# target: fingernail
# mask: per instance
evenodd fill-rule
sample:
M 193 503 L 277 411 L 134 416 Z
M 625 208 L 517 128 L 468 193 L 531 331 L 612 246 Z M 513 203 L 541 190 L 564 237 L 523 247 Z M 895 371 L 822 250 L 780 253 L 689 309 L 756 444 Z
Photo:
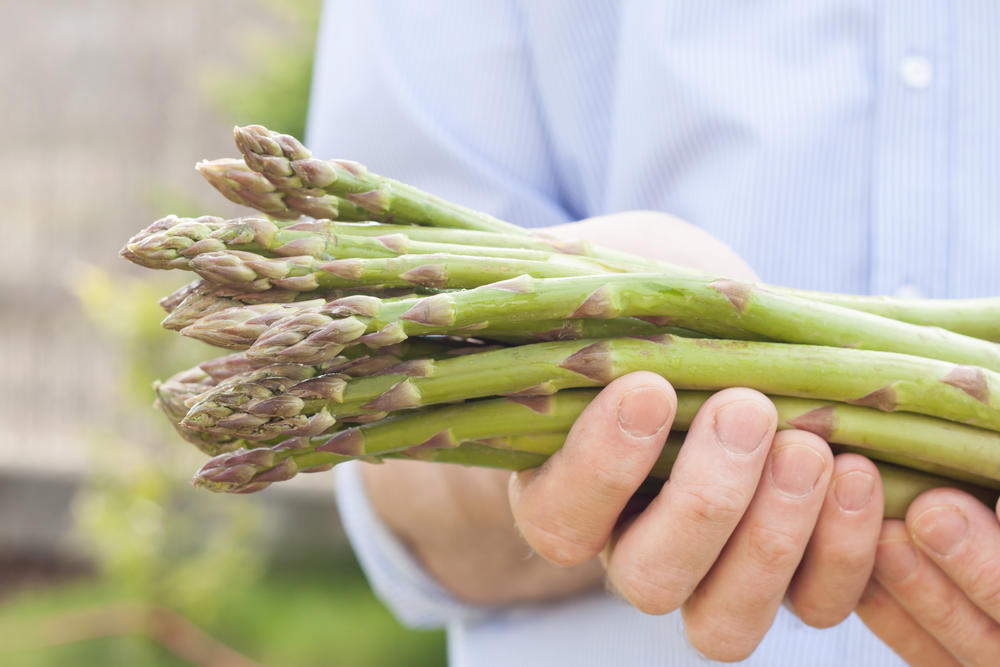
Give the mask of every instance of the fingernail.
M 947 556 L 955 552 L 961 545 L 969 531 L 969 523 L 964 514 L 956 506 L 933 507 L 923 512 L 913 521 L 912 530 L 914 538 L 921 544 L 940 556 Z
M 772 423 L 770 417 L 757 401 L 743 400 L 729 403 L 725 405 L 716 412 L 714 423 L 715 432 L 720 443 L 727 449 L 735 453 L 744 454 L 755 451 L 762 443 L 765 437 L 769 433 Z
M 793 498 L 804 498 L 812 492 L 825 467 L 824 459 L 814 450 L 806 446 L 798 445 L 787 445 L 773 452 L 770 468 L 770 477 L 773 484 L 778 491 Z
M 671 404 L 669 399 L 663 391 L 654 387 L 639 387 L 629 391 L 621 398 L 618 408 L 618 424 L 621 431 L 629 436 L 637 438 L 644 438 L 653 436 L 663 429 L 671 415 Z
M 909 541 L 892 540 L 879 543 L 877 547 L 875 565 L 874 569 L 878 579 L 885 582 L 899 582 L 905 580 L 916 569 L 918 562 L 916 553 Z
M 838 477 L 834 481 L 834 495 L 837 502 L 844 511 L 855 512 L 863 510 L 871 500 L 874 489 L 874 478 L 871 474 L 861 471 L 852 471 Z

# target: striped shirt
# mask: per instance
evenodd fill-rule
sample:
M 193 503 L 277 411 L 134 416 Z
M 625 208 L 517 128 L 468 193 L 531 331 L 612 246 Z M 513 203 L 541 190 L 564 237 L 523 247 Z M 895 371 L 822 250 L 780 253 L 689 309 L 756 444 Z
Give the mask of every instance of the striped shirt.
M 804 2 L 717 0 L 523 0 L 328 1 L 321 25 L 308 134 L 316 153 L 360 159 L 373 169 L 525 226 L 545 226 L 628 209 L 668 211 L 703 228 L 733 247 L 767 282 L 843 292 L 939 297 L 987 296 L 1000 293 L 1000 272 L 994 268 L 1000 239 L 1000 7 L 993 0 L 811 0 Z M 346 469 L 340 494 L 346 526 L 373 585 L 401 618 L 418 625 L 448 624 L 452 665 L 675 665 L 704 663 L 685 643 L 679 616 L 648 617 L 600 594 L 541 608 L 475 609 L 455 602 L 414 564 L 384 529 L 356 518 L 370 512 L 354 470 Z M 897 660 L 853 617 L 834 630 L 810 630 L 783 610 L 764 643 L 746 664 L 896 664 Z

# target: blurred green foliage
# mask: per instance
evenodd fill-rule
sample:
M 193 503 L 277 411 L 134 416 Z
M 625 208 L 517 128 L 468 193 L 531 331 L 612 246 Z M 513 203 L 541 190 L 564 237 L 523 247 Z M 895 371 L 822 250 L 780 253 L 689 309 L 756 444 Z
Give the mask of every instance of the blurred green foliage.
M 252 585 L 237 587 L 222 598 L 216 620 L 202 625 L 211 635 L 262 664 L 280 667 L 431 667 L 445 664 L 443 634 L 402 630 L 386 609 L 372 596 L 356 564 L 346 554 L 340 559 L 301 563 L 295 567 L 274 570 Z M 66 645 L 37 648 L 40 639 L 53 643 L 59 639 L 59 629 L 38 635 L 36 618 L 53 618 L 67 610 L 86 610 L 121 599 L 121 591 L 108 581 L 90 581 L 20 597 L 0 607 L 0 663 L 8 667 L 43 667 L 123 665 L 149 667 L 188 665 L 149 639 L 134 636 L 93 639 Z M 66 627 L 61 630 L 71 634 L 74 628 Z
M 92 266 L 81 271 L 73 285 L 83 310 L 123 357 L 117 395 L 121 417 L 114 426 L 131 424 L 129 438 L 123 438 L 119 428 L 99 429 L 90 435 L 94 470 L 77 496 L 74 511 L 78 533 L 105 579 L 135 598 L 172 608 L 197 621 L 211 621 L 229 590 L 255 581 L 264 565 L 259 542 L 261 516 L 255 503 L 214 502 L 211 496 L 189 509 L 191 494 L 187 479 L 195 464 L 190 449 L 178 438 L 162 414 L 152 409 L 152 382 L 216 354 L 211 348 L 163 329 L 158 324 L 163 314 L 156 301 L 177 286 L 178 277 L 163 272 L 141 280 L 122 280 Z
M 206 71 L 202 80 L 202 88 L 211 103 L 237 124 L 256 123 L 300 138 L 304 138 L 316 34 L 322 0 L 262 0 L 261 4 L 270 18 L 267 25 L 248 31 L 240 38 L 241 52 L 247 67 L 220 66 Z

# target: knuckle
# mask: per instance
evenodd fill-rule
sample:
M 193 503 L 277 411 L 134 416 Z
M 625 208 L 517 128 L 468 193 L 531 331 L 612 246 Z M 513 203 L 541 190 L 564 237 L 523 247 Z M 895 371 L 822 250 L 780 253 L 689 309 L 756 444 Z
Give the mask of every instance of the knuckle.
M 630 497 L 640 485 L 647 472 L 644 468 L 640 470 L 634 470 L 604 465 L 595 465 L 590 472 L 592 479 L 592 492 L 608 499 L 620 499 Z
M 689 644 L 705 657 L 711 660 L 725 662 L 736 662 L 746 659 L 754 652 L 761 638 L 730 620 L 723 622 L 716 616 L 686 614 L 684 620 L 686 633 Z
M 796 615 L 802 622 L 811 627 L 822 629 L 829 628 L 839 624 L 849 616 L 854 605 L 846 604 L 838 606 L 826 600 L 819 600 L 809 597 L 796 596 L 791 598 L 791 603 Z
M 923 604 L 917 601 L 913 601 L 920 607 L 915 615 L 920 623 L 926 627 L 933 629 L 934 633 L 943 633 L 942 636 L 950 636 L 953 632 L 958 631 L 960 636 L 964 636 L 963 628 L 964 624 L 964 619 L 956 599 L 952 596 L 946 596 Z M 919 595 L 919 587 L 917 591 L 914 595 Z
M 840 547 L 834 544 L 823 556 L 824 568 L 831 572 L 857 574 L 866 578 L 870 573 L 874 560 L 874 553 L 858 547 Z
M 797 566 L 802 554 L 804 543 L 797 535 L 791 534 L 779 528 L 761 523 L 755 523 L 747 528 L 747 544 L 750 556 L 757 562 L 763 571 L 770 573 L 780 573 L 793 570 Z
M 973 597 L 977 601 L 977 605 L 988 612 L 995 614 L 1000 613 L 1000 570 L 994 560 L 976 564 L 969 577 L 965 588 Z
M 686 485 L 677 489 L 678 495 L 677 502 L 680 513 L 698 523 L 705 523 L 715 526 L 735 525 L 742 517 L 749 503 L 748 495 L 735 488 L 718 485 Z
M 681 604 L 687 592 L 680 590 L 670 577 L 658 576 L 645 567 L 630 565 L 623 568 L 616 568 L 611 581 L 615 587 L 626 600 L 641 612 L 652 615 L 662 615 L 676 610 Z
M 567 567 L 582 564 L 595 556 L 603 545 L 603 541 L 586 534 L 578 528 L 573 528 L 559 523 L 550 517 L 540 519 L 529 517 L 521 519 L 518 523 L 519 530 L 533 551 L 546 560 L 558 566 Z

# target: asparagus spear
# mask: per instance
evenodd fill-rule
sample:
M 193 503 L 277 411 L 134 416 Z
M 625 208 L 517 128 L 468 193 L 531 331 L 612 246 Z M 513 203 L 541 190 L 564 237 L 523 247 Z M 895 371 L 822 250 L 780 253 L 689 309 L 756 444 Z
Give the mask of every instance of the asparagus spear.
M 273 322 L 273 328 L 252 344 L 250 355 L 281 355 L 281 349 L 301 343 L 334 326 L 331 320 L 339 314 L 347 321 L 339 327 L 357 331 L 353 339 L 340 336 L 336 343 L 343 345 L 362 338 L 371 345 L 379 337 L 394 342 L 407 336 L 435 333 L 461 333 L 484 328 L 537 331 L 537 320 L 550 319 L 646 317 L 658 326 L 676 326 L 721 338 L 767 339 L 798 343 L 898 352 L 991 369 L 1000 369 L 1000 348 L 996 344 L 929 327 L 920 327 L 862 312 L 779 295 L 748 284 L 643 274 L 626 274 L 539 280 L 525 276 L 472 289 L 444 293 L 412 300 L 400 299 L 388 302 L 366 297 L 350 297 L 308 310 L 287 313 L 291 318 Z M 307 326 L 315 320 L 317 330 Z M 292 329 L 297 336 L 286 335 Z
M 397 232 L 378 235 L 374 238 L 354 233 L 358 229 L 372 229 L 372 225 L 341 224 L 341 233 L 335 233 L 329 226 L 337 223 L 281 226 L 263 218 L 220 219 L 208 216 L 192 219 L 166 216 L 132 238 L 122 253 L 134 262 L 153 268 L 189 268 L 190 258 L 204 253 L 231 249 L 271 256 L 309 255 L 323 260 L 336 259 L 392 257 L 402 254 L 423 254 L 446 253 L 470 256 L 491 256 L 544 262 L 553 255 L 551 250 L 508 248 L 414 240 L 408 235 Z M 1000 299 L 940 300 L 897 300 L 884 297 L 864 297 L 828 294 L 783 288 L 764 287 L 771 291 L 886 316 L 905 322 L 937 325 L 955 331 L 965 331 L 987 339 L 1000 337 L 997 325 Z M 606 263 L 581 264 L 581 273 L 598 273 L 629 268 L 627 264 L 613 265 Z M 267 290 L 282 302 L 292 299 L 282 294 L 287 290 Z M 472 236 L 502 236 L 457 230 Z M 449 230 L 425 229 L 421 231 L 440 234 Z M 176 325 L 175 318 L 168 319 L 167 324 Z M 668 267 L 673 275 L 677 267 Z
M 295 302 L 304 302 L 320 303 L 360 294 L 376 295 L 381 298 L 416 297 L 418 292 L 433 294 L 435 290 L 403 288 L 362 287 L 349 290 L 325 289 L 302 292 L 275 288 L 262 291 L 247 291 L 238 287 L 219 285 L 203 279 L 198 279 L 161 300 L 161 304 L 169 313 L 160 324 L 170 330 L 181 330 L 206 316 L 231 308 L 238 308 L 245 305 L 288 304 Z
M 445 201 L 405 184 L 371 173 L 362 164 L 346 161 L 325 161 L 313 159 L 308 149 L 291 136 L 271 132 L 260 125 L 234 129 L 236 144 L 250 168 L 264 175 L 281 189 L 298 194 L 329 194 L 343 198 L 370 212 L 372 219 L 388 221 L 397 219 L 419 224 L 506 233 L 524 233 L 521 228 L 488 215 Z
M 212 345 L 232 349 L 248 349 L 248 356 L 262 360 L 313 363 L 336 356 L 357 343 L 363 343 L 372 349 L 406 340 L 411 335 L 441 335 L 446 333 L 404 321 L 379 328 L 370 318 L 334 315 L 329 313 L 361 304 L 376 304 L 403 313 L 420 298 L 377 299 L 362 294 L 327 303 L 317 300 L 299 302 L 232 306 L 232 300 L 215 298 L 196 305 L 205 314 L 191 322 L 189 317 L 180 321 L 182 334 Z M 526 322 L 501 322 L 496 325 L 487 323 L 455 331 L 456 335 L 516 344 L 543 341 L 670 333 L 690 337 L 705 337 L 701 333 L 670 326 L 661 326 L 654 317 L 652 322 L 633 318 L 615 318 L 602 320 L 541 320 Z M 752 339 L 752 334 L 745 334 L 744 338 Z
M 266 258 L 251 252 L 224 250 L 199 254 L 187 262 L 189 268 L 207 280 L 252 291 L 266 290 L 274 287 L 293 290 L 309 290 L 374 285 L 394 287 L 459 288 L 473 287 L 526 274 L 538 277 L 577 276 L 604 273 L 608 270 L 575 258 L 552 256 L 542 261 L 458 255 L 447 253 L 400 255 L 389 258 L 351 258 L 326 261 L 307 255 L 278 258 Z
M 320 383 L 286 384 L 278 393 L 251 380 L 218 394 L 209 391 L 189 412 L 181 424 L 195 430 L 237 434 L 248 439 L 267 439 L 279 435 L 313 431 L 313 423 L 332 422 L 337 415 L 401 410 L 490 395 L 534 395 L 552 393 L 559 389 L 600 386 L 634 370 L 647 370 L 661 374 L 679 389 L 715 390 L 731 386 L 747 386 L 770 394 L 839 401 L 891 411 L 914 412 L 1000 431 L 1000 381 L 994 372 L 911 356 L 861 350 L 739 341 L 692 339 L 663 335 L 648 339 L 628 338 L 525 345 L 423 364 L 416 376 L 397 374 L 351 380 L 326 375 Z
M 149 268 L 166 269 L 188 269 L 192 258 L 205 253 L 227 250 L 237 250 L 259 254 L 266 257 L 290 257 L 306 255 L 323 260 L 360 258 L 387 258 L 407 254 L 446 254 L 528 260 L 544 263 L 559 256 L 551 250 L 495 247 L 414 240 L 405 234 L 385 234 L 377 237 L 334 233 L 318 224 L 303 229 L 297 225 L 283 226 L 261 217 L 246 217 L 227 220 L 207 216 L 198 218 L 181 218 L 171 215 L 154 223 L 131 238 L 124 251 L 129 259 Z M 601 273 L 610 270 L 624 271 L 628 266 L 616 266 L 578 258 L 568 261 L 581 268 L 581 273 Z
M 266 177 L 248 168 L 243 160 L 226 158 L 217 160 L 199 162 L 195 167 L 212 186 L 230 201 L 256 209 L 278 219 L 295 219 L 304 214 L 312 217 L 362 221 L 370 219 L 371 215 L 364 209 L 349 201 L 328 195 L 313 196 L 306 194 L 287 193 L 279 189 Z
M 1000 433 L 934 418 L 906 413 L 887 413 L 874 409 L 833 402 L 771 396 L 777 410 L 779 429 L 796 428 L 816 433 L 829 442 L 849 446 L 872 458 L 904 463 L 910 467 L 1000 490 Z M 318 450 L 359 457 L 377 456 L 406 450 L 408 456 L 449 446 L 461 441 L 544 433 L 566 433 L 579 415 L 596 394 L 596 390 L 566 390 L 550 396 L 490 399 L 400 414 L 378 422 L 339 432 L 328 439 L 314 438 L 311 444 Z M 673 429 L 686 431 L 710 393 L 695 391 L 680 391 Z M 492 442 L 492 446 L 506 447 L 548 455 L 556 450 Z
M 297 439 L 273 448 L 262 448 L 213 459 L 196 475 L 195 484 L 217 491 L 239 492 L 258 490 L 273 481 L 288 479 L 301 470 L 327 469 L 337 463 L 359 457 L 407 458 L 518 470 L 539 465 L 561 446 L 571 422 L 593 397 L 593 391 L 570 391 L 535 399 L 495 399 L 417 412 L 344 431 L 330 438 Z M 860 442 L 877 441 L 882 449 L 892 450 L 902 439 L 897 433 L 905 428 L 919 445 L 933 448 L 942 433 L 990 446 L 978 448 L 995 471 L 1000 471 L 1000 434 L 961 427 L 911 415 L 890 415 L 869 409 L 833 404 L 814 405 L 778 397 L 774 399 L 779 411 L 780 429 L 803 419 L 816 421 L 811 414 L 818 409 L 834 412 L 838 421 L 846 415 L 835 437 Z M 678 393 L 678 413 L 673 426 L 686 429 L 708 394 L 697 392 Z M 681 437 L 673 435 L 650 475 L 665 480 L 681 443 Z M 898 478 L 929 479 L 918 475 L 893 471 L 885 480 L 892 486 Z M 904 495 L 905 486 L 886 492 L 894 498 Z M 999 489 L 1000 481 L 971 476 Z M 935 485 L 955 484 L 954 480 L 934 479 Z M 888 444 L 878 440 L 888 434 Z M 979 495 L 990 495 L 980 488 Z

